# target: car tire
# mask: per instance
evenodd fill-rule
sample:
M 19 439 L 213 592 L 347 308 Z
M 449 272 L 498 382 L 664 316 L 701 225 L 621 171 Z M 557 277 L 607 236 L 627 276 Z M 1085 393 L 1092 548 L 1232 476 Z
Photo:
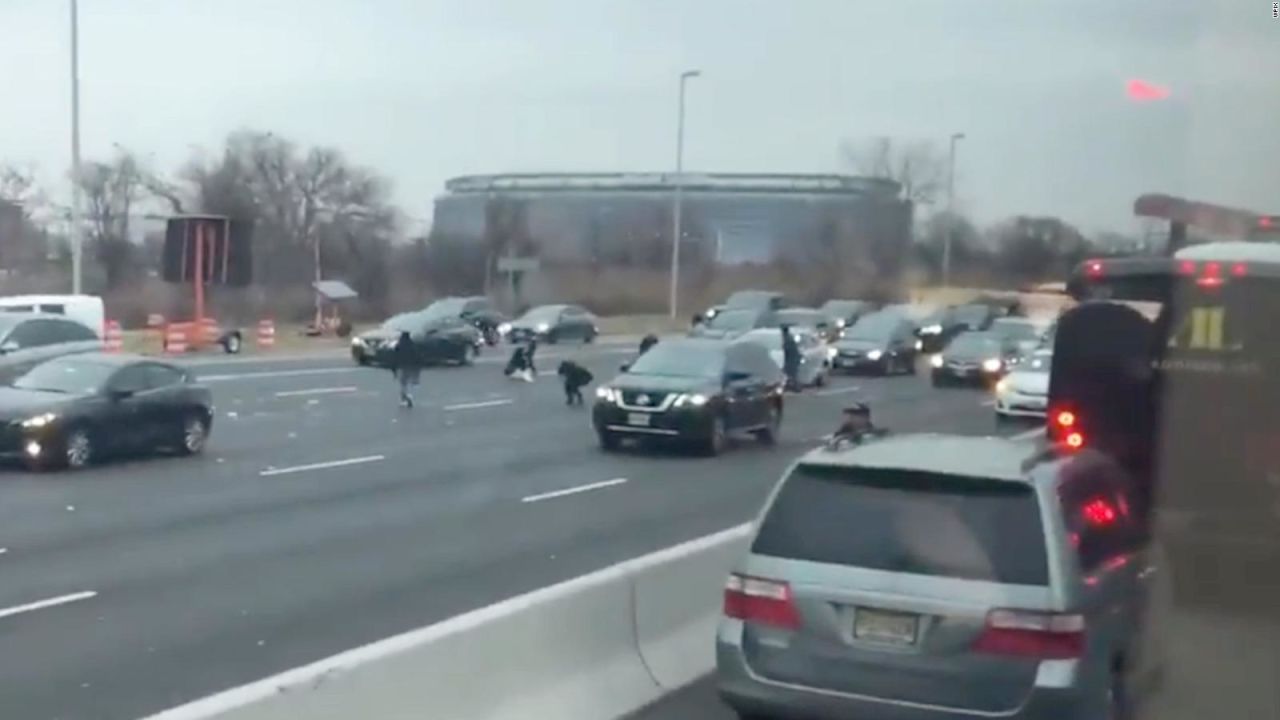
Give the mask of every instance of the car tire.
M 222 343 L 225 354 L 230 354 L 235 355 L 240 353 L 242 349 L 242 338 L 239 332 L 229 334 L 224 338 Z
M 207 443 L 209 431 L 209 424 L 207 418 L 201 414 L 191 413 L 184 417 L 182 422 L 178 429 L 177 440 L 177 447 L 181 455 L 196 455 L 202 453 Z
M 620 439 L 617 434 L 606 430 L 602 430 L 597 432 L 600 448 L 606 452 L 612 452 L 618 450 L 620 446 Z
M 95 458 L 92 436 L 86 428 L 73 426 L 65 432 L 61 444 L 62 455 L 59 459 L 60 465 L 69 470 L 78 470 L 87 467 Z
M 782 418 L 782 413 L 780 408 L 775 404 L 770 404 L 769 409 L 769 416 L 766 422 L 766 427 L 755 432 L 756 437 L 762 444 L 769 445 L 775 445 L 779 440 Z
M 725 421 L 723 416 L 716 415 L 712 420 L 710 431 L 704 440 L 702 448 L 705 455 L 712 457 L 720 455 L 724 450 L 727 443 L 727 430 Z

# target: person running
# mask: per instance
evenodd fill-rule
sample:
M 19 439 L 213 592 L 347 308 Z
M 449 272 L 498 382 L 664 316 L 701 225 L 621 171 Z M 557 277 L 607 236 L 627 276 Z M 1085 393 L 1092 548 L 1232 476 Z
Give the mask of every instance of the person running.
M 410 408 L 414 406 L 413 390 L 420 380 L 421 365 L 418 358 L 416 348 L 409 332 L 405 331 L 401 333 L 393 349 L 392 356 L 391 369 L 398 382 L 400 395 L 400 403 L 402 407 Z

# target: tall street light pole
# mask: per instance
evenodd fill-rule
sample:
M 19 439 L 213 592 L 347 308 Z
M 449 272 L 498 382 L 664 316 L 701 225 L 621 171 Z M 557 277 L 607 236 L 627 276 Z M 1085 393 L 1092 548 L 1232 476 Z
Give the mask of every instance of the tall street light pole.
M 81 187 L 80 108 L 79 91 L 78 4 L 77 0 L 70 0 L 71 76 L 71 143 L 72 165 L 71 229 L 72 269 L 72 292 L 77 295 L 82 293 L 82 261 L 83 239 L 81 212 Z
M 672 252 L 669 305 L 670 317 L 676 319 L 678 312 L 679 255 L 682 236 L 683 172 L 683 159 L 686 87 L 689 79 L 699 77 L 701 73 L 697 70 L 687 70 L 680 75 L 678 107 L 677 139 L 672 222 Z
M 965 138 L 964 133 L 954 133 L 950 136 L 948 172 L 946 210 L 947 218 L 944 241 L 942 265 L 942 278 L 944 287 L 950 287 L 952 245 L 955 226 L 954 205 L 954 192 L 957 146 L 957 142 Z

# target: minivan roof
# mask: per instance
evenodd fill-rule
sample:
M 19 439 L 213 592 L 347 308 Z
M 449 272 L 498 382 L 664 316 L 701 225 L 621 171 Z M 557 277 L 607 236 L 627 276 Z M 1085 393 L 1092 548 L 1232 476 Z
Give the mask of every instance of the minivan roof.
M 962 436 L 933 433 L 912 433 L 900 435 L 891 435 L 840 450 L 814 449 L 800 458 L 800 464 L 836 467 L 863 467 L 925 472 L 955 476 L 1023 482 L 1030 482 L 1031 476 L 1023 465 L 1036 449 L 1032 443 L 1007 438 L 988 436 Z

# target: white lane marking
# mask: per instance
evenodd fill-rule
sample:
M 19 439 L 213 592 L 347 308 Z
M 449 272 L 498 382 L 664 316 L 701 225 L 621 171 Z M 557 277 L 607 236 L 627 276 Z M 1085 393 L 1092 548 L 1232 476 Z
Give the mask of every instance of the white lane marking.
M 853 386 L 828 389 L 814 392 L 810 394 L 817 396 L 830 396 L 850 393 L 860 391 L 860 386 Z
M 279 468 L 270 468 L 260 471 L 259 475 L 264 477 L 340 467 L 382 461 L 386 457 L 382 455 L 367 456 L 331 461 Z
M 197 380 L 203 382 L 217 382 L 235 380 L 243 380 L 265 378 L 301 376 L 355 372 L 367 369 L 356 367 L 336 367 L 334 368 L 314 368 L 295 370 L 269 371 L 227 374 L 205 375 L 196 374 Z
M 1038 427 L 1010 436 L 1010 439 L 1017 440 L 1023 440 L 1030 439 L 1038 435 L 1043 435 L 1046 429 Z
M 274 396 L 278 398 L 341 393 L 354 392 L 359 389 L 355 386 L 345 386 L 341 387 L 316 388 L 276 392 Z
M 4 609 L 0 609 L 0 619 L 24 613 L 58 606 L 89 599 L 97 595 L 96 591 L 85 591 L 54 597 Z
M 6 554 L 8 552 L 7 548 L 0 548 L 0 555 Z
M 608 487 L 619 485 L 627 482 L 627 478 L 615 478 L 610 480 L 587 484 L 550 492 L 527 496 L 522 498 L 522 502 L 529 503 L 552 499 Z
M 651 568 L 717 549 L 732 549 L 747 538 L 752 528 L 752 523 L 743 523 L 710 535 L 697 538 L 517 596 L 510 597 L 447 619 L 345 651 L 329 657 L 199 699 L 149 716 L 142 720 L 210 720 L 228 715 L 237 710 L 311 689 L 325 679 L 342 676 L 363 667 L 393 657 L 405 657 L 407 653 L 455 639 L 479 627 L 497 625 L 507 618 L 541 608 L 607 585 L 619 582 Z
M 449 411 L 473 409 L 508 405 L 514 403 L 513 399 L 508 398 L 486 401 L 463 403 L 444 406 L 444 410 Z

